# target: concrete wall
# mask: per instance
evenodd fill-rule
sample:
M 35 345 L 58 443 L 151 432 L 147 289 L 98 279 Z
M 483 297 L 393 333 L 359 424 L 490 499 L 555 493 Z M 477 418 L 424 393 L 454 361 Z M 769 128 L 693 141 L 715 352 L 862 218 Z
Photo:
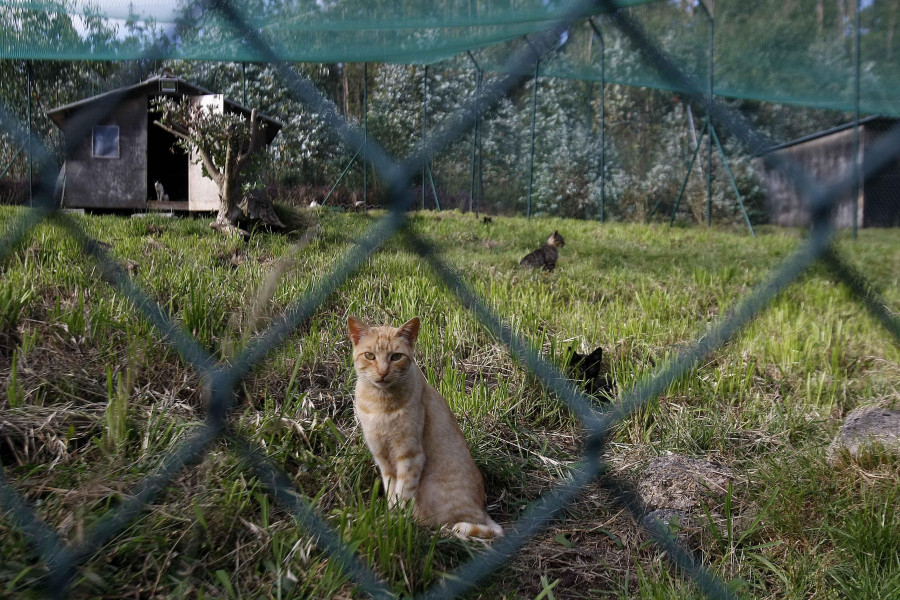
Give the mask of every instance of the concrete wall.
M 104 120 L 100 125 L 117 125 L 119 129 L 119 158 L 92 158 L 92 140 L 90 134 L 67 159 L 64 201 L 66 207 L 124 209 L 144 209 L 148 198 L 147 181 L 147 144 L 148 104 L 145 95 L 126 101 Z M 64 133 L 68 138 L 71 134 L 68 122 Z

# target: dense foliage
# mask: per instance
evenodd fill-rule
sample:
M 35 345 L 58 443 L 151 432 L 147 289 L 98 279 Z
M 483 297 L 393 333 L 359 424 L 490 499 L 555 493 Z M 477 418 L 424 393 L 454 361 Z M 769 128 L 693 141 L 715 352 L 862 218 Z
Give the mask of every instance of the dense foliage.
M 593 77 L 595 81 L 549 77 L 538 78 L 533 181 L 529 176 L 533 82 L 529 79 L 490 112 L 480 124 L 478 149 L 474 152 L 471 132 L 430 160 L 412 185 L 436 190 L 443 206 L 467 206 L 472 192 L 474 206 L 497 213 L 524 212 L 529 202 L 532 213 L 589 218 L 600 217 L 602 200 L 605 218 L 643 220 L 658 201 L 664 212 L 672 208 L 706 115 L 699 106 L 689 115 L 682 98 L 664 90 L 615 84 L 616 77 L 659 82 L 606 16 L 597 20 L 605 34 L 603 41 L 583 22 L 562 37 L 558 52 L 546 61 L 547 71 Z M 271 150 L 264 181 L 288 187 L 300 185 L 326 189 L 336 181 L 359 148 L 344 147 L 324 126 L 321 117 L 294 98 L 273 66 L 253 63 L 188 61 L 86 62 L 0 60 L 0 101 L 24 121 L 27 112 L 26 69 L 33 71 L 32 117 L 37 135 L 58 148 L 58 134 L 42 111 L 169 69 L 181 77 L 275 117 L 286 124 Z M 716 80 L 726 87 L 742 85 L 747 98 L 755 98 L 750 87 L 817 86 L 827 70 L 849 85 L 853 39 L 851 3 L 820 0 L 767 1 L 752 8 L 753 13 L 772 13 L 773 19 L 751 19 L 747 10 L 729 2 L 716 7 L 716 39 L 729 42 L 716 46 Z M 420 66 L 351 63 L 297 64 L 291 67 L 322 90 L 348 120 L 362 127 L 367 98 L 369 135 L 398 158 L 421 147 L 423 116 L 430 131 L 475 97 L 477 74 L 464 54 L 457 60 L 427 70 Z M 34 36 L 78 45 L 164 48 L 173 42 L 156 24 L 134 17 L 117 24 L 87 14 L 76 22 L 63 12 L 50 16 L 25 9 L 3 8 L 13 26 Z M 678 60 L 684 70 L 705 82 L 707 22 L 693 1 L 658 3 L 630 9 Z M 846 121 L 849 114 L 747 100 L 730 100 L 776 143 Z M 876 1 L 864 6 L 864 85 L 876 86 L 896 60 L 897 3 Z M 751 158 L 725 131 L 718 131 L 740 188 L 755 220 L 765 220 L 762 195 Z M 786 48 L 799 48 L 815 60 L 802 83 L 782 81 L 784 70 L 775 69 L 781 48 L 760 47 L 756 41 L 777 35 Z M 706 203 L 706 145 L 701 138 L 702 149 L 682 202 L 683 217 L 701 220 Z M 726 221 L 738 218 L 737 205 L 718 152 L 712 160 L 714 218 Z M 484 64 L 498 64 L 520 40 L 482 51 Z M 357 160 L 346 173 L 342 186 L 362 190 L 363 169 Z M 22 144 L 3 132 L 0 157 L 5 166 Z M 596 79 L 601 47 L 608 72 L 604 95 Z M 9 172 L 14 178 L 26 175 L 22 155 Z M 204 28 L 205 38 L 218 39 L 228 32 Z M 383 191 L 376 176 L 369 172 L 369 190 Z M 484 86 L 500 75 L 485 71 Z M 258 11 L 271 11 L 275 5 L 259 3 Z

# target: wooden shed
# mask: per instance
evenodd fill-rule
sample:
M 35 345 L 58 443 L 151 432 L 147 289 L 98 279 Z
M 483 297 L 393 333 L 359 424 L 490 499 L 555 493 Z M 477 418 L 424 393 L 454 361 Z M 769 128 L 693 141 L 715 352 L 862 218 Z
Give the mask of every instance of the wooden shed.
M 775 153 L 789 157 L 805 168 L 813 178 L 824 183 L 853 168 L 854 122 L 842 125 L 769 148 L 764 154 Z M 875 176 L 862 184 L 858 190 L 857 222 L 859 227 L 888 227 L 900 225 L 900 159 L 895 159 Z M 810 217 L 803 200 L 780 172 L 762 167 L 763 178 L 768 191 L 767 198 L 769 214 L 772 222 L 784 226 L 809 226 Z M 863 161 L 870 146 L 884 133 L 897 123 L 898 119 L 872 115 L 859 121 L 859 158 Z M 852 195 L 848 195 L 838 203 L 834 215 L 836 227 L 852 227 L 853 211 Z
M 65 207 L 103 209 L 158 209 L 193 211 L 216 211 L 219 207 L 218 188 L 212 180 L 204 176 L 201 165 L 192 160 L 185 151 L 175 145 L 176 137 L 152 123 L 160 117 L 151 104 L 153 99 L 161 96 L 190 97 L 192 102 L 212 106 L 213 110 L 240 113 L 250 116 L 250 109 L 175 76 L 159 75 L 132 86 L 115 90 L 50 110 L 46 114 L 68 137 L 82 116 L 102 109 L 106 100 L 119 101 L 118 106 L 96 124 L 81 143 L 67 151 L 61 201 Z M 278 121 L 260 114 L 260 122 L 267 145 L 271 143 L 282 126 Z M 166 196 L 166 202 L 158 198 L 156 182 L 160 183 Z

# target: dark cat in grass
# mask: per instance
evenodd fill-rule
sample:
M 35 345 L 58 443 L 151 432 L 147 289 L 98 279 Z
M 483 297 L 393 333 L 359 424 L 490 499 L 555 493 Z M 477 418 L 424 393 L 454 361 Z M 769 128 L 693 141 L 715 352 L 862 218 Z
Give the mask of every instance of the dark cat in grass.
M 568 372 L 575 378 L 583 381 L 585 390 L 588 394 L 599 397 L 604 400 L 615 395 L 615 385 L 608 371 L 603 365 L 602 361 L 603 349 L 599 347 L 589 354 L 579 354 L 570 346 L 571 356 L 568 363 Z
M 545 244 L 540 248 L 530 253 L 521 259 L 520 265 L 536 268 L 539 267 L 548 271 L 554 271 L 558 257 L 558 248 L 564 245 L 565 241 L 561 235 L 555 230 L 548 238 Z

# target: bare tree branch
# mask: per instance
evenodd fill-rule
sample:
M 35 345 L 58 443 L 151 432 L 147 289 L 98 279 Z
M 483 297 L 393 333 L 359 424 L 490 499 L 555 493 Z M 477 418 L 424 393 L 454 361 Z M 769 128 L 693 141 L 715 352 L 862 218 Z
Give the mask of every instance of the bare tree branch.
M 257 108 L 251 109 L 250 124 L 250 140 L 246 151 L 238 155 L 235 166 L 236 171 L 240 171 L 253 155 L 261 146 L 262 138 L 262 129 L 259 125 Z
M 217 185 L 221 185 L 221 180 L 224 175 L 216 166 L 210 155 L 200 146 L 193 142 L 189 131 L 185 128 L 176 124 L 168 125 L 157 120 L 153 123 L 166 131 L 189 143 L 193 149 L 197 152 L 200 157 L 209 176 Z

